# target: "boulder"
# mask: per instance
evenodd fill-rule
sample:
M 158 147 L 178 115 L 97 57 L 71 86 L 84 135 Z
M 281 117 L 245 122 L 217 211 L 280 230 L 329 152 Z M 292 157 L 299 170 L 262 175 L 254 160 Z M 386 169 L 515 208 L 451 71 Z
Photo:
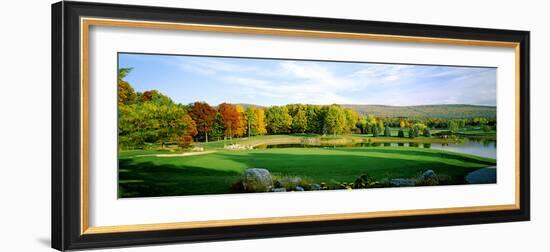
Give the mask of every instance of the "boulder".
M 274 182 L 276 188 L 277 187 L 281 187 L 286 188 L 290 190 L 292 190 L 301 183 L 302 179 L 299 177 L 282 177 L 284 178 L 280 178 Z
M 432 170 L 428 170 L 424 172 L 423 172 L 421 176 L 423 180 L 424 179 L 429 179 L 435 177 L 436 177 L 436 175 L 434 171 Z
M 275 192 L 286 192 L 286 189 L 284 188 L 274 188 L 270 191 Z
M 310 186 L 310 190 L 316 191 L 317 190 L 321 190 L 321 186 L 318 184 L 311 184 Z
M 265 169 L 259 168 L 249 168 L 244 172 L 242 180 L 243 188 L 245 192 L 266 192 L 270 191 L 273 187 L 272 177 L 269 171 Z
M 392 179 L 390 180 L 390 184 L 393 186 L 401 187 L 402 186 L 414 186 L 415 184 L 415 180 L 413 179 L 399 178 L 395 178 L 397 179 Z
M 296 186 L 295 189 L 297 191 L 304 191 L 304 188 L 300 186 Z

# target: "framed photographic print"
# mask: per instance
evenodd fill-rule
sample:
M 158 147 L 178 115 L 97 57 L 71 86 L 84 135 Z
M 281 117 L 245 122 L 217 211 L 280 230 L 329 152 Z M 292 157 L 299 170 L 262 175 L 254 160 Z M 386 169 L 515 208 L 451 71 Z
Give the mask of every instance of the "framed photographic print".
M 177 242 L 188 242 L 380 230 L 529 220 L 529 31 L 520 31 L 214 11 L 94 3 L 62 2 L 52 5 L 52 247 L 63 250 Z

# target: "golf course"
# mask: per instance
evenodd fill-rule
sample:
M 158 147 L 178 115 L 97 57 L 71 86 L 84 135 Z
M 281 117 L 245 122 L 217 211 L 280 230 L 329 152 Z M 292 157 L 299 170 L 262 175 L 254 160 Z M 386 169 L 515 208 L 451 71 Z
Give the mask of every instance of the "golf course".
M 496 184 L 497 132 L 496 103 L 494 99 L 496 71 L 490 68 L 385 64 L 373 63 L 290 60 L 120 53 L 119 57 L 117 101 L 118 167 L 118 198 L 124 198 L 248 193 L 287 193 L 330 190 L 376 190 L 380 188 L 488 184 Z
M 464 177 L 469 173 L 482 168 L 496 165 L 495 159 L 439 150 L 414 147 L 386 147 L 382 146 L 354 147 L 346 147 L 342 144 L 329 146 L 313 145 L 308 147 L 266 148 L 235 150 L 224 149 L 224 140 L 202 144 L 203 151 L 191 152 L 195 155 L 181 155 L 187 152 L 152 150 L 135 150 L 121 151 L 119 155 L 119 196 L 124 197 L 138 197 L 232 193 L 232 187 L 239 180 L 246 169 L 254 167 L 268 169 L 274 177 L 290 176 L 299 177 L 306 184 L 326 184 L 328 188 L 333 188 L 342 182 L 353 182 L 358 177 L 366 174 L 374 181 L 386 182 L 392 178 L 415 178 L 427 170 L 432 170 L 437 174 L 443 174 L 448 177 L 445 184 L 465 184 Z M 297 143 L 305 138 L 300 136 L 266 136 L 237 140 L 238 144 L 251 144 L 259 147 L 275 143 Z M 375 139 L 387 143 L 391 140 L 398 141 L 397 138 Z M 414 139 L 423 142 L 428 141 L 437 142 L 442 140 L 435 139 Z M 370 138 L 354 137 L 362 140 Z

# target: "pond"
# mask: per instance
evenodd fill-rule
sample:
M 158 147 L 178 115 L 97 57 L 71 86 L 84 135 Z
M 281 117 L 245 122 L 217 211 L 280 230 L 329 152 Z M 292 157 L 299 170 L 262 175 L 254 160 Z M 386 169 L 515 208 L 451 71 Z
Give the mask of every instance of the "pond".
M 349 147 L 378 147 L 382 146 L 387 147 L 407 147 L 430 148 L 454 152 L 474 155 L 496 159 L 496 141 L 480 138 L 462 138 L 460 143 L 425 143 L 411 142 L 407 143 L 385 142 L 351 143 L 353 144 L 302 144 L 298 143 L 282 144 L 267 144 L 259 145 L 254 148 L 258 149 L 283 148 L 326 148 Z

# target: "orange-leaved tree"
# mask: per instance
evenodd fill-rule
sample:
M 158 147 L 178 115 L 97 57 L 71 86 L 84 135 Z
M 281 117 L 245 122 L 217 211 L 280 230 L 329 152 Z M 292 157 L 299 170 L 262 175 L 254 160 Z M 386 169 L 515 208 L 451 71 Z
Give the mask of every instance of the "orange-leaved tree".
M 218 110 L 223 120 L 225 130 L 224 135 L 228 137 L 232 137 L 238 134 L 241 129 L 243 124 L 241 115 L 236 106 L 228 103 L 223 103 L 219 105 Z
M 198 132 L 204 135 L 205 139 L 205 142 L 208 142 L 208 133 L 212 130 L 212 126 L 216 114 L 216 110 L 209 105 L 208 103 L 204 102 L 196 102 L 192 104 L 189 110 L 189 114 L 194 121 Z

